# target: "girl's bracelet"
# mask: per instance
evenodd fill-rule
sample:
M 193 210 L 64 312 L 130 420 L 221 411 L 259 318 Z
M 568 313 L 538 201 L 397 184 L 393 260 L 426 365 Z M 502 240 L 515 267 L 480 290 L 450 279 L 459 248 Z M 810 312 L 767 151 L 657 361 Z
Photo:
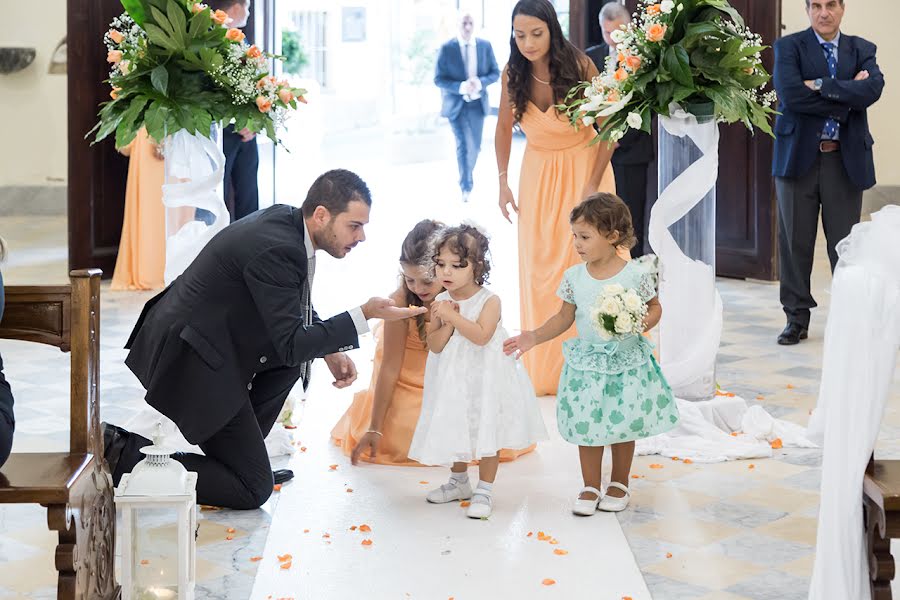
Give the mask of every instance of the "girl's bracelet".
M 378 435 L 382 437 L 384 437 L 382 432 L 370 429 L 370 430 L 367 431 L 367 433 L 373 433 Z

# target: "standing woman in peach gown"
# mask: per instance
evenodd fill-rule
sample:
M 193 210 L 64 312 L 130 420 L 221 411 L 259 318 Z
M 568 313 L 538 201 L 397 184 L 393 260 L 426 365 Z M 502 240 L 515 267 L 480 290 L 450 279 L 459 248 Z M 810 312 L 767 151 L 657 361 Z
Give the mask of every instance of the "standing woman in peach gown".
M 598 191 L 615 192 L 613 170 L 607 167 L 613 150 L 604 142 L 589 146 L 595 132 L 592 127 L 573 128 L 565 114 L 557 110 L 556 105 L 562 103 L 571 87 L 598 74 L 593 62 L 564 38 L 554 6 L 547 0 L 520 0 L 513 10 L 509 61 L 502 74 L 502 90 L 495 142 L 500 187 L 499 206 L 504 217 L 510 221 L 510 209 L 518 214 L 518 237 L 521 325 L 523 329 L 535 329 L 560 309 L 555 292 L 566 269 L 580 261 L 572 244 L 560 244 L 572 236 L 569 220 L 570 211 L 588 196 Z M 574 329 L 522 357 L 538 395 L 555 395 L 563 362 L 562 341 L 574 335 Z M 518 205 L 507 179 L 514 123 L 521 125 L 527 139 L 519 180 Z
M 165 248 L 165 212 L 162 202 L 162 187 L 165 179 L 163 158 L 159 147 L 142 128 L 132 142 L 118 150 L 123 154 L 130 157 L 126 189 L 125 206 L 122 231 L 116 264 L 110 290 L 149 290 L 164 288 Z

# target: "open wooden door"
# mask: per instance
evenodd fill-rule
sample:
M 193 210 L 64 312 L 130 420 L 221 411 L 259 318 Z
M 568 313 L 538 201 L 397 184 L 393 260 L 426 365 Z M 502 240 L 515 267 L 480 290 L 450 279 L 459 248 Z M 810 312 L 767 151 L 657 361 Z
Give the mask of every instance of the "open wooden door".
M 109 99 L 110 86 L 105 83 L 109 71 L 103 37 L 111 20 L 123 12 L 120 0 L 67 0 L 68 148 L 68 221 L 69 269 L 102 268 L 105 277 L 112 277 L 122 226 L 128 161 L 115 150 L 113 138 L 93 146 L 83 137 L 96 123 L 100 103 Z
M 776 210 L 773 178 L 770 174 L 773 145 L 773 138 L 758 132 L 752 134 L 741 124 L 720 127 L 720 162 L 717 186 L 717 225 L 716 270 L 719 276 L 773 280 L 778 278 L 776 246 Z M 781 33 L 781 0 L 730 0 L 731 4 L 740 12 L 749 28 L 762 36 L 764 43 L 771 46 Z M 570 29 L 572 41 L 581 47 L 598 43 L 599 29 L 596 25 L 599 9 L 607 0 L 570 0 Z M 771 74 L 774 61 L 773 51 L 769 49 L 763 53 L 764 64 Z M 637 9 L 638 0 L 625 0 L 624 4 L 633 12 Z M 654 169 L 647 178 L 655 180 L 656 174 Z

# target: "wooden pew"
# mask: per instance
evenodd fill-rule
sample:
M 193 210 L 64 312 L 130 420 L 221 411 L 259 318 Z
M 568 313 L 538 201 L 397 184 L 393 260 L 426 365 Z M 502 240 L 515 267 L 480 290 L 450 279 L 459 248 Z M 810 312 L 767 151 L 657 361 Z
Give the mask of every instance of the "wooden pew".
M 890 550 L 890 542 L 892 538 L 900 538 L 900 460 L 875 460 L 873 454 L 867 467 L 864 479 L 864 522 L 868 554 L 868 558 L 873 600 L 892 600 L 891 583 L 895 575 L 895 562 Z M 883 537 L 881 531 L 882 523 L 885 532 Z
M 35 503 L 47 508 L 48 527 L 59 534 L 54 560 L 58 575 L 58 600 L 116 599 L 121 595 L 114 573 L 115 519 L 114 492 L 106 462 L 103 458 L 103 443 L 100 427 L 99 402 L 100 269 L 71 271 L 69 286 L 5 286 L 6 305 L 0 328 L 0 338 L 22 340 L 55 346 L 70 354 L 71 372 L 69 451 L 64 452 L 12 453 L 0 471 L 0 504 Z M 15 373 L 6 374 L 15 380 Z

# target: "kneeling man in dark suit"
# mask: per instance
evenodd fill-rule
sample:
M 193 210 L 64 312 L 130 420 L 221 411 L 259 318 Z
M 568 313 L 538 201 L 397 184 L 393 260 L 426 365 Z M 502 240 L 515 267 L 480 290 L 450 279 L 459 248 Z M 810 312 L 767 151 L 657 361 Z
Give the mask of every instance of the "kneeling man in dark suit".
M 308 386 L 310 361 L 323 356 L 340 388 L 350 385 L 356 378 L 356 366 L 343 352 L 358 347 L 358 336 L 368 331 L 367 318 L 394 320 L 412 317 L 424 309 L 395 308 L 389 300 L 373 298 L 363 305 L 323 321 L 313 310 L 310 298 L 317 249 L 340 259 L 365 238 L 364 227 L 368 222 L 371 199 L 367 185 L 353 172 L 337 170 L 325 173 L 314 182 L 301 209 L 278 204 L 232 224 L 213 238 L 181 276 L 146 305 L 126 346 L 131 350 L 125 362 L 147 389 L 146 402 L 174 421 L 186 439 L 202 448 L 204 455 L 180 453 L 175 456 L 187 469 L 198 473 L 197 498 L 199 503 L 241 509 L 257 508 L 267 500 L 273 489 L 273 475 L 264 442 L 289 393 L 299 379 Z M 144 437 L 104 423 L 105 452 L 115 484 L 141 460 L 140 448 L 152 443 Z

